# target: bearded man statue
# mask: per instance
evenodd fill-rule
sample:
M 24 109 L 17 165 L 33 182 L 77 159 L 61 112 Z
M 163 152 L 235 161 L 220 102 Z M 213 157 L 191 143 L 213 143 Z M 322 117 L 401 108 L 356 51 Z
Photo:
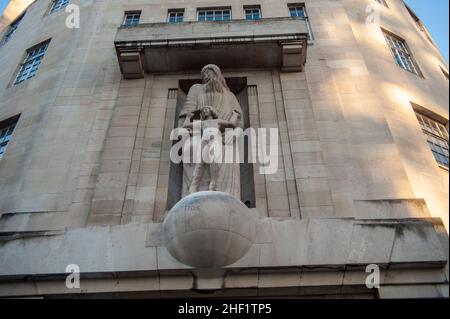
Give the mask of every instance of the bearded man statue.
M 202 84 L 196 84 L 191 87 L 188 94 L 180 114 L 180 127 L 191 127 L 194 120 L 201 120 L 198 116 L 204 109 L 210 109 L 217 119 L 227 123 L 234 123 L 227 128 L 243 128 L 244 124 L 243 121 L 242 110 L 236 97 L 229 89 L 219 67 L 210 63 L 204 67 L 201 72 L 202 78 Z M 204 174 L 200 180 L 194 178 L 195 163 L 183 163 L 183 186 L 182 197 L 185 197 L 195 189 L 195 191 L 204 191 L 211 190 L 210 185 L 214 182 L 214 190 L 228 193 L 240 200 L 240 163 L 234 159 L 233 163 L 220 162 L 214 165 L 215 176 L 212 180 L 210 174 Z M 224 132 L 220 132 L 223 134 L 222 152 L 223 158 L 225 154 L 225 146 L 233 143 L 233 148 L 237 149 L 236 145 L 236 140 L 233 138 L 226 140 Z M 191 135 L 191 142 L 193 138 Z

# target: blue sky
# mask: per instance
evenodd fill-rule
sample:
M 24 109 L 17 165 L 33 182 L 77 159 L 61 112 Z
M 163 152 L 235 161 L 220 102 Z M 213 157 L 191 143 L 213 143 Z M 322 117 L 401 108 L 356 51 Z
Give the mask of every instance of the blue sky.
M 449 61 L 449 0 L 406 0 L 406 2 L 415 12 L 427 27 L 437 43 L 447 62 Z
M 424 0 L 405 0 L 422 20 L 426 26 L 427 26 L 442 52 L 448 63 L 449 59 L 449 0 L 434 0 L 430 1 Z M 0 0 L 0 13 L 2 13 L 9 2 L 9 0 Z

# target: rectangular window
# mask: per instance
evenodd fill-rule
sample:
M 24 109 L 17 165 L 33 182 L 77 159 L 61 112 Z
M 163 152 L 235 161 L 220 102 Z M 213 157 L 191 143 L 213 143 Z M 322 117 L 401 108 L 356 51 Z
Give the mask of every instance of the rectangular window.
M 289 4 L 288 6 L 291 18 L 298 18 L 305 19 L 307 27 L 308 35 L 308 40 L 311 41 L 314 39 L 311 25 L 306 11 L 305 5 L 304 3 L 301 3 L 297 4 Z
M 68 5 L 69 1 L 70 0 L 54 0 L 51 7 L 50 12 L 51 13 L 53 13 L 62 9 Z
M 410 72 L 422 77 L 422 74 L 408 47 L 404 40 L 388 32 L 383 30 L 384 36 L 396 62 L 400 67 Z
M 246 6 L 244 7 L 245 19 L 248 20 L 258 20 L 262 18 L 261 9 L 259 6 Z
M 436 160 L 439 164 L 448 168 L 449 166 L 449 137 L 447 128 L 444 124 L 435 120 L 430 117 L 416 111 L 416 115 L 419 122 L 423 131 L 427 137 L 427 141 L 432 152 Z
M 289 7 L 289 9 L 291 17 L 298 18 L 305 18 L 306 16 L 305 8 L 304 4 L 290 4 Z
M 34 47 L 27 50 L 26 56 L 23 62 L 20 67 L 19 71 L 15 80 L 14 85 L 18 84 L 31 78 L 35 76 L 41 63 L 50 42 L 51 41 L 47 41 Z
M 11 23 L 5 35 L 0 44 L 0 46 L 2 46 L 6 44 L 6 43 L 10 41 L 13 35 L 17 29 L 19 25 L 25 14 L 24 12 L 23 14 L 16 19 L 13 23 Z
M 168 11 L 168 15 L 167 22 L 170 23 L 176 23 L 183 22 L 184 18 L 184 9 L 171 9 Z
M 200 21 L 227 21 L 231 20 L 231 9 L 227 8 L 220 8 L 218 9 L 199 9 L 197 12 L 197 20 Z
M 141 15 L 141 11 L 128 11 L 124 13 L 123 26 L 135 26 L 139 24 L 140 19 Z
M 7 146 L 10 141 L 12 137 L 12 135 L 18 121 L 19 115 L 4 121 L 0 122 L 0 161 L 3 156 L 6 150 Z
M 374 0 L 377 2 L 382 5 L 386 7 L 388 7 L 386 0 Z

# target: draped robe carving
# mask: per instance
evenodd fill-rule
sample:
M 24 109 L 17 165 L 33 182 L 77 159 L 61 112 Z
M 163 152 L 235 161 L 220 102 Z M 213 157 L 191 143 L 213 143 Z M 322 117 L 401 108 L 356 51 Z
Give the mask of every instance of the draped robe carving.
M 236 112 L 239 116 L 237 127 L 243 128 L 243 121 L 242 110 L 236 97 L 227 86 L 220 70 L 216 65 L 207 65 L 202 69 L 203 84 L 195 84 L 190 89 L 180 114 L 179 126 L 181 127 L 187 123 L 196 120 L 200 120 L 194 116 L 202 109 L 207 106 L 211 107 L 216 114 L 218 119 L 229 121 Z M 228 193 L 240 199 L 240 164 L 236 161 L 233 163 L 219 163 L 217 190 Z M 195 163 L 183 163 L 183 184 L 182 197 L 189 195 L 189 188 L 192 182 L 192 178 L 195 166 Z M 210 178 L 209 174 L 204 174 L 198 191 L 208 190 Z M 225 140 L 225 134 L 223 134 L 222 156 L 225 151 L 225 144 L 236 143 L 233 139 Z

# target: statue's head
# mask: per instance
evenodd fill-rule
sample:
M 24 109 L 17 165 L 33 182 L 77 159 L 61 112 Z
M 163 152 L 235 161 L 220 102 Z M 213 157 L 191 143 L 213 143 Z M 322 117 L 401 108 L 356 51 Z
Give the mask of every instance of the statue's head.
M 215 119 L 219 118 L 218 117 L 216 113 L 213 109 L 213 108 L 209 106 L 205 106 L 201 109 L 200 114 L 200 116 L 201 120 L 205 120 L 210 118 Z
M 201 72 L 203 84 L 206 86 L 206 92 L 223 92 L 229 89 L 224 78 L 220 69 L 217 65 L 212 64 L 208 64 L 203 68 Z

